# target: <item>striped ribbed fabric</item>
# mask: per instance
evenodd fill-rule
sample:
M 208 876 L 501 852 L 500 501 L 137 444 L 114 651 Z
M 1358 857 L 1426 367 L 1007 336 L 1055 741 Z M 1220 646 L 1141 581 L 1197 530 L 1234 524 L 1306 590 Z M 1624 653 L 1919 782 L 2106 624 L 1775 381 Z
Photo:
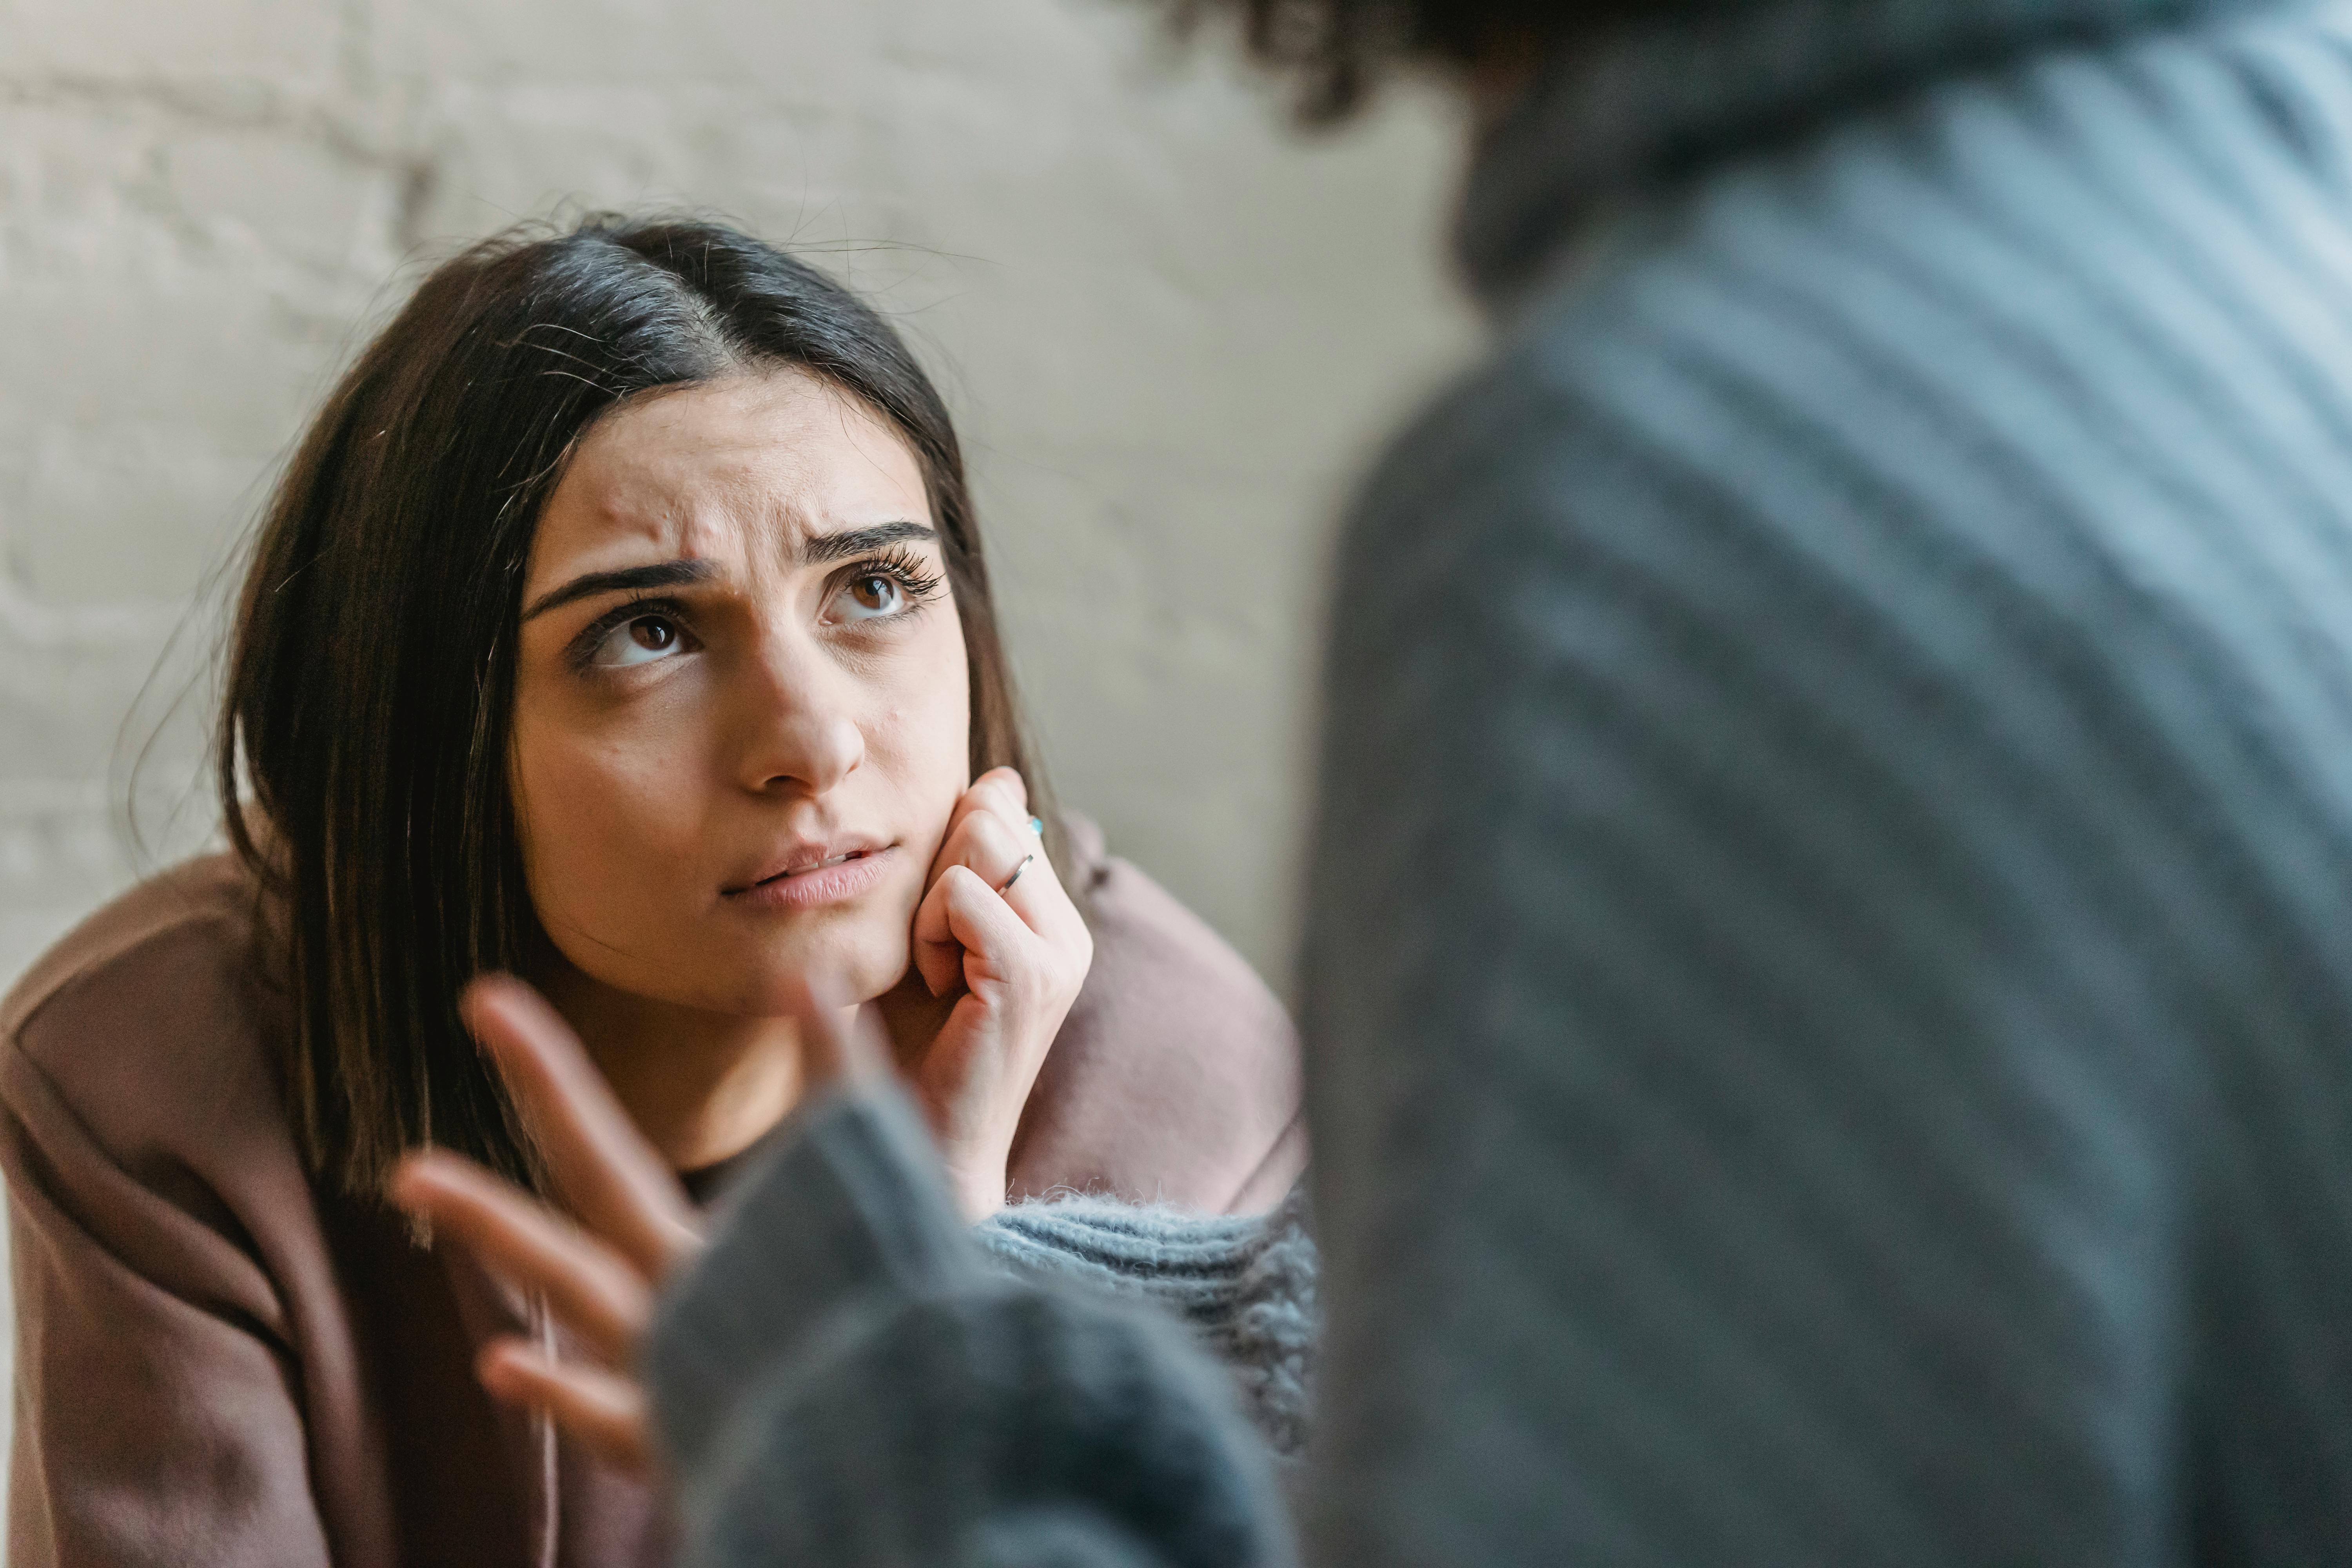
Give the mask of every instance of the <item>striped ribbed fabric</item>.
M 1251 1416 L 1277 1458 L 1295 1459 L 1306 1447 L 1317 1332 L 1317 1257 L 1308 1223 L 1307 1191 L 1303 1182 L 1276 1211 L 1264 1216 L 1211 1215 L 1083 1196 L 1009 1205 L 973 1230 L 984 1253 L 1025 1278 L 1054 1280 L 1132 1300 L 1148 1300 L 1178 1317 L 1232 1374 Z
M 1338 574 L 1303 992 L 1327 1310 L 1311 1556 L 1327 1564 L 2311 1563 L 2352 1562 L 2352 22 L 2338 8 L 2095 0 L 1763 0 L 1567 65 L 1483 146 L 1465 207 L 1463 264 L 1501 317 L 1502 347 L 1400 442 L 1362 492 Z

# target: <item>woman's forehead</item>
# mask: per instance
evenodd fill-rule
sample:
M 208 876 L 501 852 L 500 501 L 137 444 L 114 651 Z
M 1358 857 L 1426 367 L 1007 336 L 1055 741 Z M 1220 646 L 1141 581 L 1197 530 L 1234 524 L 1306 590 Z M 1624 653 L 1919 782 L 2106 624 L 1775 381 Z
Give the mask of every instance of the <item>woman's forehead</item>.
M 531 576 L 604 566 L 599 556 L 791 560 L 807 538 L 905 519 L 928 521 L 929 501 L 919 465 L 897 430 L 863 403 L 803 372 L 788 370 L 687 387 L 619 409 L 588 433 L 542 514 L 532 552 Z

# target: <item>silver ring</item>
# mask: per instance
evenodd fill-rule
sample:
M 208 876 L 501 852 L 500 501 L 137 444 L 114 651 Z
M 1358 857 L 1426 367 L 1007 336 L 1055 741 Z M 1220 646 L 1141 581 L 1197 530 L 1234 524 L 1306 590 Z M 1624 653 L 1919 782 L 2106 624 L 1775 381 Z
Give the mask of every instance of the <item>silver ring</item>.
M 1036 858 L 1034 853 L 1025 857 L 1004 883 L 998 887 L 996 890 L 1001 896 L 1008 891 L 1014 883 L 1018 881 L 1030 863 Z

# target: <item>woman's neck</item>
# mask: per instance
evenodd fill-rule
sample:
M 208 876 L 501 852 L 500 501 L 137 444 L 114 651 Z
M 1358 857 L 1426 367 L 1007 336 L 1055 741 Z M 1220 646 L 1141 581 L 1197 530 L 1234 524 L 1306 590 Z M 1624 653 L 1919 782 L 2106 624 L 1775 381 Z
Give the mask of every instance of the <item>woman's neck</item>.
M 788 1019 L 737 1016 L 688 1008 L 615 990 L 567 965 L 541 979 L 541 989 L 572 1027 L 640 1131 L 675 1171 L 688 1172 L 714 1164 L 746 1150 L 782 1121 L 803 1092 L 803 1071 L 797 1029 Z
M 807 1088 L 797 1029 L 789 1020 L 710 1013 L 621 992 L 565 963 L 537 978 L 538 986 L 569 1023 L 642 1133 L 676 1172 L 690 1172 L 716 1164 L 749 1148 L 790 1113 Z M 898 985 L 877 1000 L 901 1069 L 911 1071 L 955 1005 L 957 994 L 934 999 L 911 968 Z

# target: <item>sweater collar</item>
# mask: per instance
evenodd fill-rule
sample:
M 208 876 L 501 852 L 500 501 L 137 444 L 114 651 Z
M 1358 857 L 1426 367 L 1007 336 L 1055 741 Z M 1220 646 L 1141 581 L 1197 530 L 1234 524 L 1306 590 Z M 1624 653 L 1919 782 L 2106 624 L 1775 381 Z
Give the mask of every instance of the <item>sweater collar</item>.
M 1541 278 L 1600 209 L 1726 159 L 1754 142 L 1785 136 L 1843 109 L 2034 48 L 2263 6 L 2273 0 L 1748 0 L 1708 16 L 1655 22 L 1555 60 L 1478 140 L 1456 228 L 1456 257 L 1472 288 L 1491 312 L 1503 312 Z

